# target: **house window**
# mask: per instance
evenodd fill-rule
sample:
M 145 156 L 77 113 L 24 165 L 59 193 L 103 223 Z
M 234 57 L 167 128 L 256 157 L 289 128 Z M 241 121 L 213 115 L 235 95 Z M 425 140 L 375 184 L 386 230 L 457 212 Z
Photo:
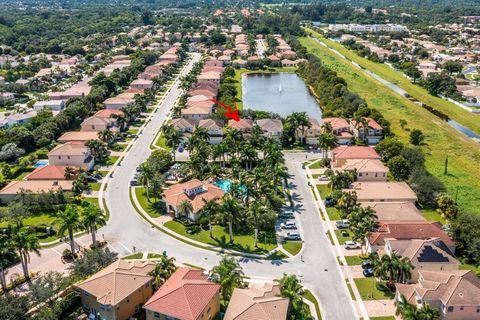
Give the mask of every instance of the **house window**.
M 449 306 L 447 309 L 447 312 L 453 312 L 454 311 L 454 307 L 453 306 Z
M 130 301 L 128 297 L 126 301 L 128 304 Z
M 148 288 L 149 287 L 149 283 L 146 283 L 145 286 L 145 288 Z
M 462 306 L 460 306 L 460 310 L 464 310 L 464 307 Z
M 58 159 L 61 160 L 61 156 L 58 156 Z
M 357 174 L 359 175 L 360 178 L 362 175 L 362 173 Z
M 154 317 L 156 318 L 160 318 L 160 314 L 158 312 L 154 312 Z
M 70 160 L 70 156 L 67 156 L 67 159 Z

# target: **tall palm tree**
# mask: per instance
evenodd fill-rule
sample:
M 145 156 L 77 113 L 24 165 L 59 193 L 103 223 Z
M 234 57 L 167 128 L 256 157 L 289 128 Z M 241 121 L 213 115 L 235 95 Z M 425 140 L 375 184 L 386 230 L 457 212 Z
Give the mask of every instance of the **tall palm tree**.
M 112 117 L 113 118 L 116 120 L 116 123 L 121 132 L 122 131 L 126 128 L 126 127 L 129 121 L 128 117 L 124 114 L 113 114 Z
M 253 226 L 254 230 L 254 246 L 258 248 L 258 237 L 259 229 L 267 225 L 273 225 L 275 218 L 275 213 L 268 207 L 268 203 L 264 201 L 258 201 L 253 203 L 248 209 L 247 214 L 247 221 Z
M 351 192 L 342 192 L 336 203 L 335 207 L 341 212 L 342 218 L 344 218 L 348 217 L 354 208 L 357 207 L 357 196 L 355 192 L 349 193 Z
M 156 264 L 154 269 L 148 274 L 153 277 L 153 282 L 156 290 L 158 290 L 165 282 L 175 271 L 177 267 L 176 268 L 175 262 L 175 258 L 169 258 L 165 250 L 159 260 Z
M 150 182 L 153 178 L 154 174 L 152 167 L 147 163 L 142 163 L 139 167 L 139 172 L 138 179 L 139 183 L 145 187 L 146 195 L 149 202 L 150 200 Z
M 428 303 L 424 303 L 421 308 L 418 309 L 418 311 L 419 319 L 424 320 L 440 320 L 441 318 L 440 311 L 437 309 L 433 309 Z
M 65 171 L 64 176 L 66 180 L 70 180 L 74 179 L 76 174 L 77 174 L 77 170 L 74 167 L 68 166 L 65 169 Z
M 81 222 L 86 230 L 91 233 L 92 239 L 92 244 L 95 248 L 97 245 L 96 236 L 97 226 L 101 226 L 106 224 L 106 218 L 102 211 L 97 207 L 90 204 L 83 210 L 83 214 L 81 218 Z
M 28 280 L 29 278 L 28 264 L 30 263 L 30 252 L 33 252 L 40 256 L 40 246 L 38 238 L 35 232 L 32 228 L 26 228 L 19 224 L 12 228 L 11 238 L 12 237 L 13 246 L 17 251 L 20 257 L 24 276 Z
M 179 131 L 171 127 L 171 129 L 164 131 L 166 139 L 167 139 L 167 144 L 172 147 L 173 159 L 175 162 L 175 156 L 176 152 L 175 152 L 177 147 L 180 143 L 182 140 L 183 134 Z
M 221 204 L 222 210 L 222 218 L 226 221 L 228 225 L 230 242 L 231 244 L 234 240 L 233 231 L 233 224 L 236 219 L 237 219 L 239 208 L 239 206 L 236 199 L 233 197 L 231 193 L 228 193 L 224 196 L 222 206 Z
M 278 281 L 280 285 L 281 296 L 290 300 L 289 317 L 291 319 L 308 319 L 305 310 L 305 306 L 303 300 L 303 296 L 305 292 L 298 278 L 294 275 L 285 275 Z
M 99 132 L 98 135 L 101 141 L 109 145 L 113 142 L 114 136 L 113 132 L 107 129 L 106 129 Z
M 6 236 L 0 236 L 0 284 L 3 291 L 5 291 L 7 286 L 6 278 L 5 274 L 5 270 L 11 262 L 15 260 L 16 256 L 15 251 L 12 240 Z
M 220 209 L 220 205 L 214 200 L 207 200 L 203 199 L 204 203 L 204 205 L 200 211 L 202 217 L 208 219 L 209 230 L 209 234 L 210 238 L 213 238 L 213 230 L 212 225 L 213 221 L 218 213 Z
M 182 200 L 178 206 L 178 208 L 177 209 L 179 214 L 183 216 L 189 216 L 187 215 L 193 211 L 193 207 L 191 202 L 187 200 Z
M 67 231 L 69 237 L 70 247 L 72 254 L 75 255 L 75 250 L 74 231 L 79 228 L 83 227 L 81 224 L 81 219 L 80 219 L 83 209 L 79 206 L 72 204 L 66 206 L 65 211 L 59 211 L 57 214 L 57 220 L 59 224 L 59 234 L 63 237 Z
M 250 145 L 248 144 L 243 144 L 240 151 L 240 158 L 245 164 L 245 170 L 248 171 L 252 170 L 253 166 L 253 162 L 254 164 L 258 159 L 256 150 Z
M 298 132 L 300 136 L 300 142 L 304 144 L 305 128 L 309 127 L 310 129 L 311 125 L 310 121 L 306 112 L 293 112 L 291 115 L 287 116 L 286 121 L 297 137 Z
M 244 279 L 244 274 L 242 269 L 238 262 L 232 257 L 224 256 L 217 266 L 213 267 L 210 273 L 215 282 L 219 283 L 221 287 L 221 295 L 226 304 L 229 301 L 234 289 L 238 287 L 240 288 L 244 286 L 243 277 Z
M 323 158 L 326 159 L 328 155 L 328 151 L 334 148 L 338 144 L 337 139 L 334 134 L 330 133 L 321 133 L 319 136 L 318 140 L 319 146 L 322 150 L 323 154 Z

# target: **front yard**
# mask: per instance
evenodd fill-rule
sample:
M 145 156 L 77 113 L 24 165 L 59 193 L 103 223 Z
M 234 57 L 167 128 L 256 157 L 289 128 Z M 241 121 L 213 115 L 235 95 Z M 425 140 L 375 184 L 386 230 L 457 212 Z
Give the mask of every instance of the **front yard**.
M 258 248 L 255 248 L 253 234 L 234 234 L 234 239 L 233 243 L 229 243 L 229 238 L 228 227 L 217 225 L 213 225 L 213 238 L 210 237 L 208 227 L 206 230 L 202 228 L 198 228 L 195 233 L 187 232 L 190 230 L 183 224 L 175 219 L 164 223 L 165 227 L 178 234 L 193 240 L 207 244 L 220 247 L 226 249 L 234 250 L 242 252 L 261 254 L 275 249 L 277 245 L 274 232 L 266 236 L 262 233 L 259 235 Z
M 161 201 L 156 201 L 156 199 L 150 199 L 150 201 L 147 199 L 144 187 L 138 187 L 134 188 L 135 195 L 140 205 L 144 211 L 148 213 L 149 216 L 153 218 L 157 218 L 164 214 L 165 214 L 165 212 L 160 205 Z
M 300 252 L 302 248 L 302 244 L 301 242 L 293 241 L 287 241 L 282 244 L 283 249 L 284 249 L 288 252 L 293 256 L 297 255 Z
M 354 279 L 356 285 L 363 300 L 374 300 L 393 299 L 394 293 L 389 290 L 386 286 L 384 282 L 380 281 L 379 283 L 376 279 L 372 277 L 370 278 L 360 278 Z

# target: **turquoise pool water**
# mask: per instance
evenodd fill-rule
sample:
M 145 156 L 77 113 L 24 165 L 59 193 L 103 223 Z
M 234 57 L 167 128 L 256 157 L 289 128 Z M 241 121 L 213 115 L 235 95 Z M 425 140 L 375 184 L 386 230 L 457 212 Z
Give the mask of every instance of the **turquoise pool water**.
M 226 179 L 224 180 L 219 180 L 215 182 L 215 186 L 216 185 L 219 187 L 226 193 L 230 191 L 232 182 L 231 181 L 231 180 Z
M 47 166 L 49 165 L 49 161 L 46 159 L 41 159 L 43 160 L 38 160 L 34 165 L 33 163 L 33 167 L 37 168 Z

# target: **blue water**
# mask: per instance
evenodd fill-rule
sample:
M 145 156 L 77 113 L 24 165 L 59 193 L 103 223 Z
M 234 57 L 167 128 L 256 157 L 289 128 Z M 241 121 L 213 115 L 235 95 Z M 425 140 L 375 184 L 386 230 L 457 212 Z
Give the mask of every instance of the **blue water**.
M 33 163 L 33 167 L 37 168 L 42 167 L 48 166 L 49 165 L 49 161 L 45 159 L 41 159 L 43 160 L 38 160 L 34 165 Z
M 215 181 L 215 185 L 217 185 L 219 187 L 226 193 L 230 191 L 232 182 L 229 180 L 220 180 L 216 182 Z

